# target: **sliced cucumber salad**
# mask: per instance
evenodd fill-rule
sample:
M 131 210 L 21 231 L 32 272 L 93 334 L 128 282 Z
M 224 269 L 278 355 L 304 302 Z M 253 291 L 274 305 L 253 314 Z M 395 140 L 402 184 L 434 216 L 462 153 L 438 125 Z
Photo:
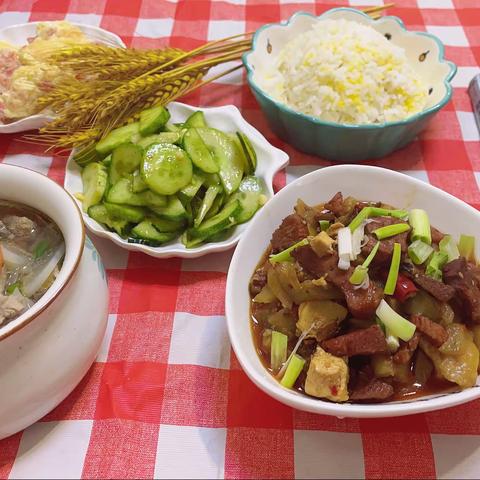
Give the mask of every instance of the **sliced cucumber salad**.
M 210 127 L 201 111 L 196 111 L 182 123 L 169 123 L 170 115 L 165 107 L 155 107 L 141 112 L 139 121 L 113 130 L 96 144 L 96 153 L 101 160 L 86 164 L 83 158 L 75 159 L 82 168 L 83 193 L 81 197 L 84 211 L 92 218 L 131 243 L 159 246 L 179 238 L 187 248 L 196 247 L 203 243 L 223 240 L 235 225 L 248 221 L 266 201 L 264 181 L 254 175 L 257 163 L 256 153 L 248 137 L 243 132 L 226 132 Z

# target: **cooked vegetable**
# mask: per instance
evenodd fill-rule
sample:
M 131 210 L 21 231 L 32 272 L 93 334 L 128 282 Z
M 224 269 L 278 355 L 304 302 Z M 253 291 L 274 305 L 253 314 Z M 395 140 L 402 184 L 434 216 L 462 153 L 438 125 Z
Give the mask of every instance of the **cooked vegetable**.
M 284 334 L 277 331 L 272 331 L 271 336 L 271 366 L 274 371 L 279 370 L 287 358 L 288 337 Z
M 320 220 L 319 222 L 320 228 L 322 232 L 328 230 L 329 226 L 330 226 L 330 222 L 327 220 Z
M 93 163 L 88 165 L 85 168 L 82 173 L 83 191 L 83 197 L 82 206 L 84 211 L 86 212 L 90 206 L 100 203 L 105 193 L 107 186 L 108 177 L 106 169 L 101 163 Z
M 475 237 L 467 235 L 462 234 L 459 241 L 458 248 L 460 255 L 464 257 L 469 261 L 475 262 Z
M 420 240 L 416 240 L 410 244 L 408 248 L 408 254 L 413 263 L 417 265 L 423 264 L 430 256 L 433 253 L 434 249 L 429 245 Z
M 149 109 L 143 110 L 140 114 L 139 130 L 140 134 L 144 136 L 149 135 L 157 131 L 166 124 L 170 117 L 168 110 L 162 106 L 156 106 Z
M 408 212 L 404 210 L 387 209 L 383 208 L 368 206 L 370 207 L 364 207 L 356 217 L 352 221 L 349 225 L 349 227 L 352 232 L 357 228 L 367 219 L 373 217 L 387 216 L 391 216 L 397 218 L 404 219 L 408 216 Z
M 385 300 L 382 299 L 377 309 L 376 314 L 388 330 L 394 335 L 405 341 L 409 341 L 415 332 L 416 328 L 414 324 L 404 318 L 392 309 Z
M 274 255 L 270 255 L 269 260 L 272 263 L 290 261 L 292 260 L 290 253 L 297 248 L 308 244 L 308 239 L 305 238 L 288 248 Z
M 412 232 L 411 236 L 412 240 L 420 240 L 426 244 L 430 245 L 432 241 L 431 236 L 430 222 L 426 211 L 421 209 L 411 209 L 409 217 L 409 221 L 412 228 Z
M 403 224 L 394 224 L 379 228 L 373 231 L 378 240 L 382 240 L 410 230 L 409 224 Z
M 399 273 L 394 293 L 394 297 L 401 302 L 403 302 L 415 294 L 418 290 L 414 283 L 407 277 Z
M 339 258 L 338 267 L 342 270 L 347 270 L 350 266 L 350 259 L 353 254 L 352 245 L 352 237 L 351 228 L 346 227 L 339 229 L 337 234 L 338 250 L 338 254 Z
M 394 294 L 397 282 L 400 264 L 401 256 L 401 246 L 399 243 L 395 243 L 394 246 L 392 259 L 387 279 L 384 289 L 384 293 L 387 295 L 392 295 Z
M 450 235 L 445 235 L 439 243 L 439 248 L 440 252 L 446 253 L 448 256 L 448 260 L 449 262 L 458 258 L 459 258 L 460 254 L 457 246 L 452 236 Z
M 303 369 L 305 364 L 305 360 L 301 357 L 295 353 L 289 360 L 287 368 L 283 377 L 280 382 L 284 387 L 288 388 L 292 388 L 295 382 Z
M 426 267 L 426 274 L 438 280 L 442 280 L 442 270 L 443 266 L 447 263 L 448 259 L 448 254 L 444 252 L 438 251 L 433 254 Z

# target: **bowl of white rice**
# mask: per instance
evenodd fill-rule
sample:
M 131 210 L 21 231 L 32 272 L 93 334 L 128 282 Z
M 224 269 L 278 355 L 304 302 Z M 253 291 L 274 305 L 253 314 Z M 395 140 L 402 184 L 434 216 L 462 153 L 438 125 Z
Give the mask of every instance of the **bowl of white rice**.
M 352 162 L 383 157 L 411 142 L 426 126 L 429 120 L 449 101 L 452 94 L 451 80 L 456 72 L 456 65 L 444 59 L 444 47 L 439 39 L 427 33 L 407 31 L 400 18 L 389 16 L 376 20 L 353 8 L 335 8 L 317 17 L 303 12 L 296 13 L 286 22 L 262 26 L 254 35 L 252 50 L 244 55 L 244 63 L 247 69 L 249 85 L 275 133 L 298 150 L 333 161 Z

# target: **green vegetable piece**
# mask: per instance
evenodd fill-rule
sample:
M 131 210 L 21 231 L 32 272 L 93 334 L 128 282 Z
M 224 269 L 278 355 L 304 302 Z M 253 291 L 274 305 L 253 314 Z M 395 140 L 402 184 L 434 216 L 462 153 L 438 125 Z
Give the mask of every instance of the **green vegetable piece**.
M 197 213 L 196 217 L 194 221 L 194 227 L 198 227 L 201 223 L 205 217 L 207 213 L 212 206 L 213 202 L 217 195 L 221 191 L 221 187 L 218 185 L 212 185 L 206 191 L 200 208 Z
M 190 183 L 179 191 L 178 194 L 179 198 L 184 202 L 190 202 L 192 198 L 194 198 L 204 183 L 205 182 L 205 178 L 202 173 L 197 172 L 193 172 L 192 179 Z
M 150 217 L 146 219 L 159 231 L 163 233 L 172 232 L 177 232 L 184 229 L 185 225 L 185 220 L 172 220 L 164 218 L 156 217 Z
M 204 172 L 211 173 L 215 173 L 219 171 L 219 167 L 212 154 L 199 134 L 196 128 L 189 128 L 183 136 L 183 147 L 190 157 L 194 165 Z
M 5 291 L 7 295 L 12 295 L 15 291 L 17 289 L 21 290 L 21 283 L 22 282 L 18 281 L 16 282 L 15 282 L 6 287 Z
M 409 221 L 412 228 L 411 238 L 413 241 L 420 240 L 429 245 L 432 243 L 431 235 L 430 222 L 427 214 L 425 210 L 419 209 L 411 209 L 410 214 Z
M 237 199 L 240 203 L 242 210 L 237 219 L 237 223 L 243 223 L 251 219 L 256 212 L 263 206 L 267 199 L 267 198 L 264 194 L 266 188 L 263 180 L 253 176 L 248 176 L 243 179 L 237 191 L 232 195 L 227 203 Z
M 133 228 L 132 227 L 131 233 L 133 236 L 144 240 L 149 241 L 151 246 L 156 246 L 168 242 L 172 240 L 178 236 L 178 232 L 159 232 L 156 228 L 153 223 L 147 220 L 144 220 Z
M 105 156 L 112 152 L 116 148 L 122 144 L 131 141 L 131 139 L 134 135 L 139 134 L 139 122 L 136 122 L 114 129 L 96 144 L 95 149 L 98 154 Z
M 108 214 L 111 218 L 125 220 L 129 222 L 137 223 L 142 221 L 145 217 L 145 211 L 143 208 L 127 205 L 122 205 L 105 202 L 104 204 L 106 208 Z
M 193 170 L 191 161 L 186 152 L 177 146 L 165 144 L 158 144 L 150 146 L 145 152 L 141 170 L 144 181 L 150 188 L 157 193 L 167 195 L 172 195 L 190 183 L 192 179 Z
M 100 203 L 105 193 L 107 187 L 108 177 L 105 166 L 100 163 L 96 162 L 87 165 L 82 172 L 83 192 L 82 208 L 86 213 L 91 206 Z
M 197 127 L 208 127 L 207 122 L 206 124 L 205 117 L 203 111 L 196 111 L 188 117 L 184 124 L 184 127 L 188 128 Z
M 450 235 L 445 235 L 443 239 L 439 243 L 439 250 L 447 254 L 449 262 L 456 259 L 460 256 L 459 250 L 452 236 Z
M 252 174 L 255 172 L 257 164 L 257 156 L 256 152 L 247 136 L 241 132 L 236 132 L 246 157 L 249 165 L 248 173 Z
M 428 275 L 438 280 L 442 280 L 442 270 L 444 266 L 448 260 L 448 254 L 444 252 L 438 251 L 433 254 L 427 265 L 425 272 Z
M 377 207 L 368 206 L 363 208 L 352 221 L 349 226 L 352 233 L 368 218 L 382 216 L 391 216 L 396 218 L 405 219 L 408 217 L 408 211 L 404 210 L 394 209 L 388 209 Z
M 365 267 L 369 267 L 375 256 L 378 251 L 380 244 L 380 243 L 378 240 L 377 242 L 373 248 L 372 249 L 370 253 L 365 260 L 362 265 Z
M 476 237 L 462 234 L 459 241 L 458 248 L 460 255 L 464 257 L 467 261 L 476 262 L 475 251 L 475 238 Z
M 49 242 L 47 241 L 48 240 L 42 239 L 35 245 L 33 253 L 34 259 L 37 259 L 43 256 L 48 250 L 50 246 Z
M 145 136 L 154 133 L 159 130 L 167 123 L 170 118 L 170 115 L 167 109 L 162 106 L 156 106 L 149 109 L 142 111 L 140 114 L 139 131 L 141 135 Z
M 401 316 L 396 311 L 392 309 L 386 301 L 382 299 L 375 313 L 391 335 L 398 337 L 406 342 L 410 340 L 414 334 L 416 329 L 415 325 Z
M 144 182 L 139 170 L 137 170 L 133 173 L 132 178 L 132 192 L 135 193 L 141 193 L 148 190 L 148 185 Z
M 122 178 L 110 188 L 106 196 L 106 200 L 110 203 L 123 204 L 135 206 L 146 206 L 147 204 L 146 200 L 141 196 L 144 194 L 138 193 L 133 193 L 132 188 L 132 181 L 127 178 Z
M 362 265 L 357 265 L 349 279 L 349 282 L 354 285 L 361 285 L 365 279 L 368 272 L 368 268 Z
M 271 346 L 271 367 L 274 372 L 278 371 L 286 360 L 287 358 L 288 336 L 280 332 L 276 331 L 272 331 Z
M 330 226 L 330 222 L 327 220 L 320 220 L 319 223 L 321 231 L 325 231 L 328 230 L 329 226 Z
M 293 260 L 290 254 L 295 249 L 308 244 L 308 239 L 306 238 L 302 240 L 282 251 L 276 254 L 272 255 L 270 255 L 269 260 L 272 263 L 276 263 L 288 261 L 292 261 Z
M 180 139 L 180 133 L 174 132 L 160 132 L 160 133 L 140 138 L 136 143 L 136 144 L 145 149 L 149 147 L 154 144 L 163 143 L 172 144 L 177 143 Z
M 403 224 L 399 224 L 387 225 L 388 226 L 381 227 L 373 231 L 373 234 L 375 234 L 378 240 L 382 240 L 410 230 L 410 226 L 407 224 Z
M 185 208 L 179 199 L 175 196 L 170 196 L 167 200 L 167 205 L 163 207 L 159 207 L 149 206 L 150 210 L 160 217 L 166 219 L 174 221 L 186 220 L 188 216 Z
M 431 246 L 425 243 L 420 240 L 416 240 L 410 244 L 408 248 L 408 254 L 413 263 L 419 265 L 424 263 L 432 253 L 435 250 Z
M 292 388 L 303 369 L 305 364 L 305 360 L 295 353 L 290 359 L 287 368 L 283 377 L 280 384 L 287 388 Z
M 385 295 L 393 295 L 395 290 L 398 277 L 401 257 L 401 245 L 398 243 L 394 243 L 394 247 L 393 252 L 392 259 L 387 279 L 384 290 Z
M 128 177 L 140 168 L 141 162 L 142 162 L 143 152 L 142 148 L 132 143 L 128 142 L 121 145 L 114 149 L 112 153 L 112 159 L 109 171 L 109 179 L 111 184 L 116 184 L 121 178 Z
M 96 221 L 106 226 L 110 229 L 115 231 L 118 235 L 122 237 L 126 236 L 128 231 L 129 221 L 122 219 L 114 219 L 110 217 L 104 204 L 99 204 L 89 208 L 88 213 L 89 216 Z

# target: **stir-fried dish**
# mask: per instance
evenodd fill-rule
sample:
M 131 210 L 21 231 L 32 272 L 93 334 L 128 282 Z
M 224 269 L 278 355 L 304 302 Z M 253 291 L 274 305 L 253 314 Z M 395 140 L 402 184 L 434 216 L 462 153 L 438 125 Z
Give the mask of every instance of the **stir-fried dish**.
M 307 395 L 336 402 L 374 402 L 400 400 L 472 387 L 476 383 L 479 364 L 480 328 L 480 270 L 475 259 L 475 237 L 463 235 L 457 240 L 431 226 L 427 212 L 420 209 L 402 210 L 380 203 L 359 201 L 351 197 L 344 198 L 339 191 L 329 202 L 311 207 L 299 199 L 293 213 L 287 216 L 272 236 L 268 250 L 256 269 L 250 281 L 252 331 L 257 351 L 264 365 L 283 386 L 295 389 Z
M 0 327 L 23 313 L 42 297 L 54 281 L 60 270 L 65 252 L 64 240 L 57 226 L 47 217 L 32 208 L 16 203 L 0 201 Z

